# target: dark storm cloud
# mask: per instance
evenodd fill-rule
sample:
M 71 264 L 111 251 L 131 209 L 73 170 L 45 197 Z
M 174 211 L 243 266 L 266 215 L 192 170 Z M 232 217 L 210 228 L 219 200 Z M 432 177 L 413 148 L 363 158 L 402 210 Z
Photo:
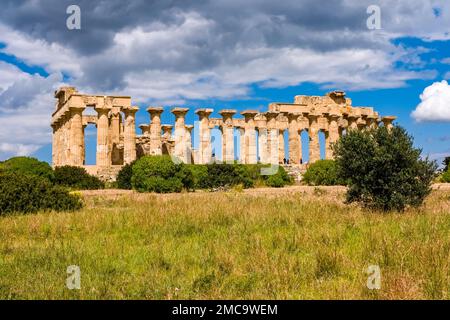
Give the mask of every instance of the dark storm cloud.
M 3 2 L 0 17 L 1 22 L 35 37 L 68 46 L 82 54 L 89 55 L 103 51 L 111 45 L 115 33 L 125 29 L 158 21 L 167 25 L 182 23 L 175 13 L 184 12 L 195 12 L 215 22 L 216 27 L 214 31 L 224 47 L 243 41 L 247 43 L 262 42 L 275 46 L 298 45 L 306 45 L 315 49 L 332 50 L 339 44 L 343 46 L 368 45 L 342 36 L 342 41 L 332 41 L 325 36 L 318 38 L 315 32 L 327 33 L 327 31 L 364 30 L 367 16 L 365 10 L 367 6 L 361 5 L 344 6 L 340 0 L 320 1 L 313 0 L 299 1 L 237 1 L 233 0 L 225 1 L 145 1 L 141 0 L 135 1 L 112 0 L 104 1 L 43 0 L 39 1 L 16 1 L 9 0 Z M 65 26 L 67 17 L 66 8 L 73 3 L 79 5 L 82 11 L 82 30 L 75 32 L 68 30 Z

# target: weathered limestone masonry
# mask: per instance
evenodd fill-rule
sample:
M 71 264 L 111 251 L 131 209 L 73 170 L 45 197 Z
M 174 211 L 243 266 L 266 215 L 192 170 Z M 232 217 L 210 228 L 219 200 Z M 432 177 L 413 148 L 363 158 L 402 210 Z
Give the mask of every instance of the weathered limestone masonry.
M 376 127 L 381 123 L 390 129 L 396 117 L 392 116 L 381 117 L 371 107 L 352 107 L 352 101 L 341 91 L 334 91 L 322 96 L 296 96 L 293 103 L 271 103 L 267 111 L 246 110 L 240 113 L 243 118 L 233 118 L 238 111 L 231 109 L 225 109 L 218 112 L 222 118 L 209 118 L 214 109 L 199 109 L 195 110 L 199 120 L 195 130 L 193 125 L 187 125 L 185 121 L 189 108 L 173 108 L 171 111 L 176 119 L 174 125 L 161 123 L 161 115 L 165 109 L 159 106 L 147 107 L 151 123 L 138 125 L 142 134 L 136 135 L 135 115 L 139 108 L 131 106 L 131 97 L 123 96 L 101 96 L 80 94 L 74 87 L 62 87 L 54 93 L 57 100 L 56 109 L 52 116 L 53 140 L 53 166 L 68 165 L 83 166 L 90 172 L 107 180 L 113 178 L 123 164 L 129 163 L 144 155 L 154 155 L 169 154 L 186 163 L 210 163 L 213 159 L 213 151 L 211 139 L 211 130 L 215 127 L 219 127 L 222 137 L 222 162 L 231 163 L 237 160 L 242 163 L 249 164 L 261 163 L 282 164 L 294 168 L 304 169 L 306 165 L 302 151 L 302 132 L 308 136 L 308 164 L 321 159 L 320 132 L 324 133 L 325 141 L 324 150 L 326 159 L 333 159 L 332 145 L 348 130 L 363 130 Z M 87 124 L 94 124 L 97 128 L 96 166 L 85 166 L 85 152 L 84 131 Z M 87 107 L 92 107 L 97 115 L 83 114 Z M 193 149 L 192 139 L 198 139 L 198 149 Z M 288 145 L 285 149 L 285 135 Z M 235 156 L 239 147 L 239 156 Z

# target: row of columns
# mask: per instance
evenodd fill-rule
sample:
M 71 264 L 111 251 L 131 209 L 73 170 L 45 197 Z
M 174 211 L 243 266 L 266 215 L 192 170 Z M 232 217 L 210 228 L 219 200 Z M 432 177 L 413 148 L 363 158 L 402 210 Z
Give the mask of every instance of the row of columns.
M 244 126 L 238 128 L 240 133 L 240 162 L 247 164 L 254 164 L 258 162 L 276 164 L 285 162 L 284 129 L 280 129 L 277 119 L 281 112 L 271 111 L 264 113 L 265 118 L 258 119 L 258 124 L 255 118 L 259 111 L 251 110 L 246 110 L 240 113 L 244 116 Z M 332 146 L 339 138 L 341 134 L 339 122 L 341 115 L 337 113 L 321 114 L 312 112 L 306 114 L 298 113 L 282 112 L 288 119 L 287 127 L 289 138 L 289 163 L 294 164 L 300 164 L 303 158 L 302 153 L 301 130 L 307 130 L 309 137 L 309 163 L 315 162 L 320 159 L 319 130 L 320 132 L 319 118 L 326 116 L 328 123 L 328 129 L 325 133 L 325 154 L 327 159 L 333 159 Z M 175 150 L 174 155 L 184 162 L 192 162 L 192 150 L 191 135 L 192 125 L 188 131 L 184 120 L 189 109 L 185 108 L 175 108 L 171 111 L 175 116 L 175 130 L 174 134 Z M 201 164 L 210 163 L 212 159 L 212 154 L 210 116 L 213 110 L 205 108 L 194 111 L 199 116 L 199 144 L 196 162 Z M 233 116 L 237 110 L 227 109 L 218 112 L 222 117 L 221 129 L 222 133 L 222 161 L 228 163 L 234 162 L 234 131 Z M 378 125 L 377 117 L 369 116 L 361 127 L 360 117 L 348 117 L 348 130 L 370 128 Z M 386 117 L 382 119 L 386 127 L 390 128 L 395 117 Z M 159 117 L 162 108 L 150 107 L 149 110 L 152 120 L 156 109 Z M 160 128 L 154 134 L 161 134 L 160 123 L 156 125 Z M 305 117 L 308 122 L 308 127 L 303 127 Z M 161 136 L 153 138 L 161 144 Z M 171 125 L 166 129 L 171 130 Z M 153 124 L 149 124 L 151 129 Z M 259 157 L 257 152 L 259 148 Z
M 52 159 L 55 166 L 71 165 L 74 166 L 83 166 L 85 161 L 85 149 L 84 136 L 83 113 L 85 106 L 67 108 L 69 112 L 64 113 L 58 120 L 52 123 L 53 133 L 53 142 Z M 100 167 L 107 167 L 112 164 L 111 155 L 112 141 L 118 142 L 120 133 L 120 123 L 114 120 L 120 120 L 111 111 L 111 107 L 95 107 L 97 114 L 97 119 L 96 123 L 97 129 L 96 165 Z M 121 109 L 125 115 L 123 129 L 123 147 L 124 151 L 123 162 L 124 164 L 132 162 L 136 159 L 136 145 L 135 114 L 139 108 L 131 107 Z

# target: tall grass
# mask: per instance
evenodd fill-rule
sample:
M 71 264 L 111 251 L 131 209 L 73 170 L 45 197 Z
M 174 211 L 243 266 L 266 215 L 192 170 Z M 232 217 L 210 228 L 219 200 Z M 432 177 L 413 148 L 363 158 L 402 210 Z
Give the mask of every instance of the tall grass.
M 403 214 L 384 214 L 365 212 L 356 207 L 341 204 L 342 195 L 333 195 L 327 192 L 304 193 L 250 194 L 246 192 L 181 194 L 177 195 L 126 195 L 118 198 L 93 196 L 87 198 L 85 209 L 72 213 L 42 213 L 24 216 L 9 216 L 0 218 L 0 299 L 178 299 L 370 299 L 450 299 L 450 191 L 434 191 L 423 209 L 409 211 Z M 69 290 L 66 286 L 66 267 L 77 264 L 81 270 L 81 290 Z M 367 277 L 366 270 L 369 265 L 378 265 L 381 269 L 381 290 L 370 290 L 366 287 Z

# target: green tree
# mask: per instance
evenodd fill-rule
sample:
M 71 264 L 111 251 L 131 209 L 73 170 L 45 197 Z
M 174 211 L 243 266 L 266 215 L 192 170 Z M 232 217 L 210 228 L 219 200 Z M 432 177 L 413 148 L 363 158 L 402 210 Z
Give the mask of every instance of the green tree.
M 367 131 L 350 131 L 338 141 L 334 147 L 336 159 L 338 177 L 348 182 L 347 202 L 358 202 L 367 207 L 384 211 L 393 210 L 403 210 L 408 206 L 416 207 L 421 205 L 424 199 L 431 191 L 431 185 L 437 168 L 436 163 L 421 158 L 421 150 L 413 147 L 413 139 L 403 128 L 396 126 L 389 130 L 385 127 Z

